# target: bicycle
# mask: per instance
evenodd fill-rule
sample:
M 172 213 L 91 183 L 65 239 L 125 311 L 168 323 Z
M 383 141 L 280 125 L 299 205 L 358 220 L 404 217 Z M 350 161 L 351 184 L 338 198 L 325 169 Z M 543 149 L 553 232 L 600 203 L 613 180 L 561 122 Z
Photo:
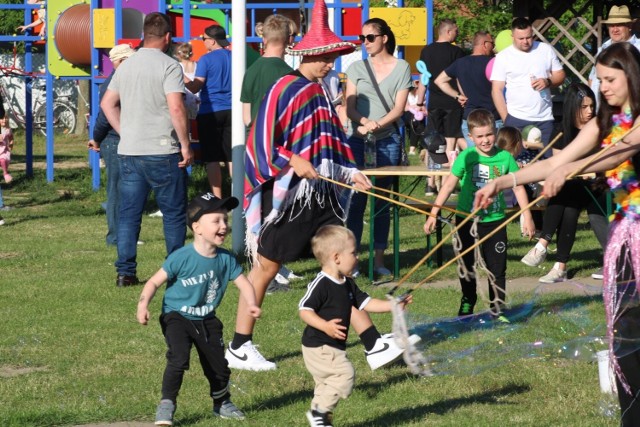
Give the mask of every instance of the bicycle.
M 76 125 L 76 111 L 74 106 L 64 99 L 59 99 L 54 95 L 53 110 L 53 122 L 54 136 L 68 135 L 74 132 Z M 46 136 L 46 111 L 47 105 L 44 87 L 44 83 L 37 79 L 33 86 L 34 92 L 38 92 L 33 104 L 33 129 L 37 130 L 44 136 Z M 0 94 L 7 105 L 9 107 L 6 112 L 9 118 L 21 127 L 26 129 L 26 112 L 20 107 L 20 103 L 16 96 L 16 90 L 10 92 L 4 84 L 0 80 Z M 0 67 L 0 77 L 9 76 L 25 76 L 12 69 Z

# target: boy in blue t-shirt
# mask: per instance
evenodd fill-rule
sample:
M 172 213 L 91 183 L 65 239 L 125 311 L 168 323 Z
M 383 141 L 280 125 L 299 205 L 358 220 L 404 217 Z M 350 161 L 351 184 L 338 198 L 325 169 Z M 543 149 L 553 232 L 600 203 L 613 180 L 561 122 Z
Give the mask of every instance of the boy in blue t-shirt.
M 458 197 L 457 210 L 468 213 L 472 213 L 475 192 L 491 180 L 509 174 L 513 176 L 513 191 L 520 207 L 524 207 L 529 203 L 525 189 L 517 184 L 514 173 L 519 169 L 515 160 L 510 153 L 497 147 L 495 141 L 494 116 L 487 109 L 476 109 L 468 115 L 469 134 L 475 145 L 461 152 L 451 167 L 451 175 L 447 177 L 435 201 L 423 230 L 429 235 L 435 228 L 437 214 L 459 182 L 461 183 L 461 190 Z M 481 245 L 482 257 L 489 271 L 494 277 L 495 286 L 489 285 L 489 298 L 491 302 L 491 314 L 502 321 L 509 320 L 502 316 L 506 295 L 507 238 L 506 227 L 502 227 Z M 472 314 L 477 300 L 476 285 L 474 270 L 474 251 L 470 251 L 462 259 L 466 269 L 471 274 L 460 278 L 462 296 L 458 316 L 464 316 Z M 494 232 L 505 220 L 505 200 L 501 192 L 489 207 L 479 213 L 481 217 L 478 226 L 478 240 Z M 474 238 L 471 234 L 472 221 L 468 221 L 458 231 L 463 252 L 474 244 Z M 532 237 L 535 232 L 531 211 L 527 210 L 522 214 L 524 219 L 523 234 Z M 462 217 L 456 217 L 458 223 Z
M 351 393 L 354 384 L 355 370 L 346 355 L 346 343 L 352 308 L 369 312 L 389 312 L 392 308 L 391 301 L 372 298 L 366 293 L 361 291 L 350 276 L 358 264 L 356 243 L 354 235 L 348 228 L 336 225 L 325 225 L 320 228 L 311 240 L 313 254 L 320 263 L 322 270 L 308 286 L 306 293 L 299 303 L 299 315 L 307 325 L 303 333 L 302 342 L 302 352 L 305 365 L 314 378 L 315 388 L 311 408 L 306 415 L 311 426 L 332 426 L 332 412 L 340 399 L 346 399 Z M 412 302 L 410 294 L 400 303 L 404 306 Z M 416 334 L 408 338 L 413 345 L 420 339 Z
M 220 199 L 208 192 L 196 197 L 189 205 L 187 210 L 188 224 L 194 235 L 194 242 L 170 254 L 161 268 L 145 284 L 140 297 L 137 310 L 137 320 L 145 326 L 151 316 L 148 307 L 158 288 L 166 282 L 167 287 L 163 300 L 160 322 L 167 346 L 167 362 L 162 383 L 162 398 L 156 412 L 156 425 L 172 425 L 177 396 L 181 386 L 184 373 L 189 367 L 190 353 L 192 345 L 196 347 L 203 370 L 210 384 L 210 394 L 213 399 L 213 414 L 222 418 L 244 419 L 244 414 L 230 401 L 229 384 L 230 370 L 224 356 L 223 325 L 215 315 L 229 281 L 233 280 L 248 305 L 250 314 L 257 319 L 262 311 L 257 305 L 253 286 L 243 274 L 241 267 L 228 251 L 220 248 L 229 230 L 227 223 L 228 211 L 238 206 L 239 202 L 235 197 Z

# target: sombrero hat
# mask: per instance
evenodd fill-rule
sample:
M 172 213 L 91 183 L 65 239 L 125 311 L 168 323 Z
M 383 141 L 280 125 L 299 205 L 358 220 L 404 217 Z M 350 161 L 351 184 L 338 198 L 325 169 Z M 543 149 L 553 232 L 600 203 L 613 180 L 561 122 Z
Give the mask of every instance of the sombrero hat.
M 354 51 L 356 47 L 353 43 L 344 41 L 339 37 L 329 28 L 328 19 L 328 12 L 324 0 L 317 0 L 314 4 L 310 28 L 308 32 L 303 37 L 301 41 L 292 48 L 287 48 L 287 53 L 296 56 L 312 56 L 336 52 L 342 55 L 350 53 Z

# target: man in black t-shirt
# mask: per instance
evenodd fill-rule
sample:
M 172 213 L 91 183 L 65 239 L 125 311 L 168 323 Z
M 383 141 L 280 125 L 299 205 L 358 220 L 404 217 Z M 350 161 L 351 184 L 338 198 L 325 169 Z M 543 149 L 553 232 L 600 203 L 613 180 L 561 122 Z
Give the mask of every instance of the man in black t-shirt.
M 460 129 L 463 111 L 461 106 L 457 100 L 450 97 L 431 81 L 429 85 L 429 97 L 426 111 L 428 115 L 427 120 L 427 128 L 437 131 L 444 136 L 447 144 L 446 150 L 447 154 L 455 149 L 458 139 L 463 149 L 467 146 Z M 444 18 L 438 25 L 437 41 L 422 48 L 420 58 L 426 65 L 429 72 L 434 79 L 451 64 L 465 55 L 461 48 L 453 44 L 458 34 L 458 28 L 454 20 Z M 424 108 L 424 99 L 427 88 L 420 82 L 417 91 L 418 106 Z M 426 193 L 432 193 L 434 189 L 433 177 L 429 177 L 427 185 Z M 453 86 L 457 83 L 452 80 Z

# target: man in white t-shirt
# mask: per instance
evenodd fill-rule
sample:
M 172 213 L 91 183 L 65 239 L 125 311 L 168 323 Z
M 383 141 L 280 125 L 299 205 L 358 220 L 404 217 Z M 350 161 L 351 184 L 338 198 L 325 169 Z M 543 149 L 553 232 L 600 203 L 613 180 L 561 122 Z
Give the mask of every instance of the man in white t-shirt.
M 597 52 L 597 56 L 603 50 L 610 46 L 611 44 L 626 41 L 633 45 L 640 51 L 640 41 L 632 32 L 633 21 L 628 6 L 612 6 L 609 12 L 608 19 L 601 22 L 607 26 L 610 39 L 603 43 Z M 600 104 L 599 89 L 600 83 L 595 74 L 595 65 L 589 75 L 589 85 L 596 96 L 596 101 L 598 105 Z
M 549 143 L 553 128 L 552 102 L 550 88 L 561 85 L 565 78 L 565 73 L 554 51 L 549 45 L 533 40 L 533 30 L 530 22 L 525 18 L 515 18 L 512 23 L 513 44 L 497 54 L 491 74 L 492 88 L 492 97 L 496 108 L 505 126 L 511 126 L 521 129 L 528 125 L 534 125 L 542 131 L 542 140 L 545 145 Z

